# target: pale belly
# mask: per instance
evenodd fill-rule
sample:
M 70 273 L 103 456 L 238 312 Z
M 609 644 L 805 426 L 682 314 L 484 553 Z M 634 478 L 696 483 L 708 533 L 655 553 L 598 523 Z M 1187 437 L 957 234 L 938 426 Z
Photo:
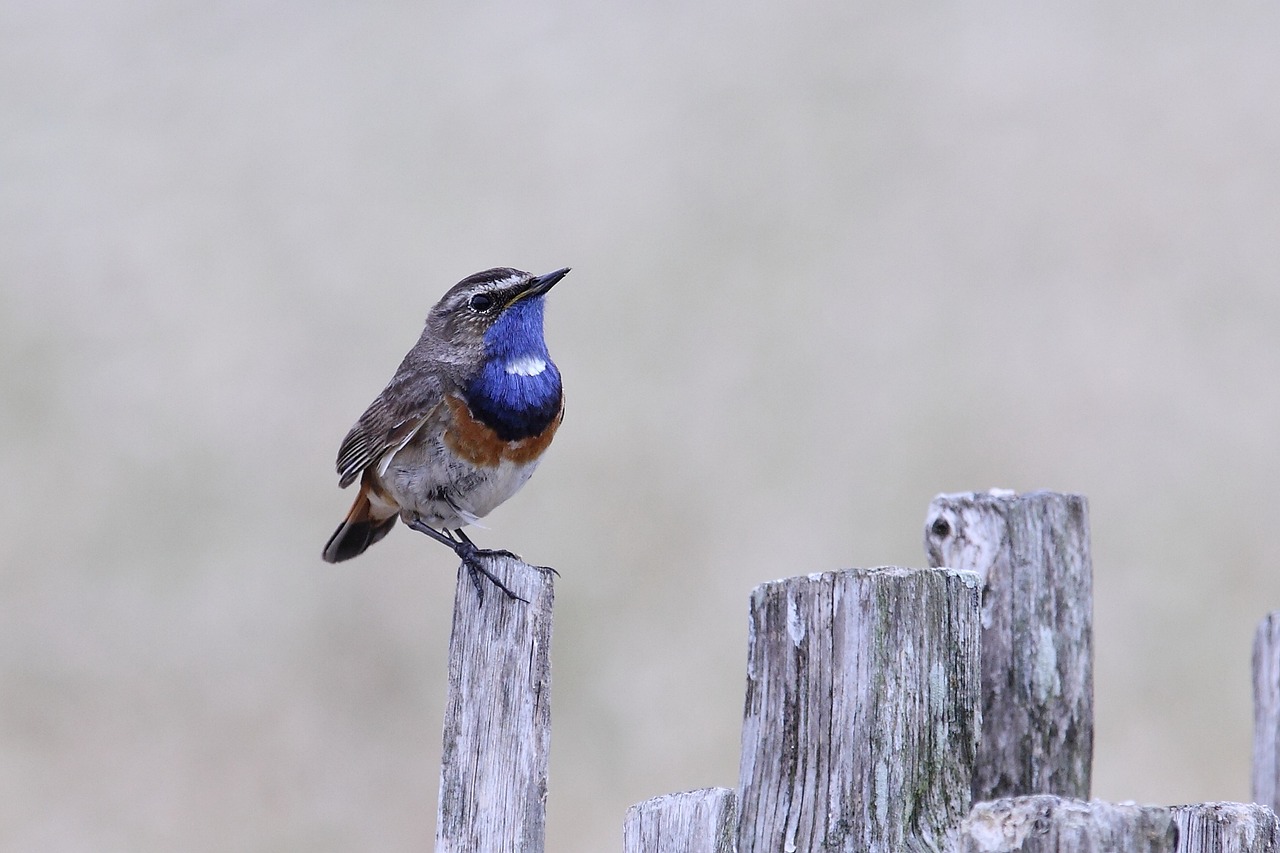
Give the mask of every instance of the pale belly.
M 537 468 L 538 460 L 520 463 L 504 460 L 495 466 L 476 466 L 443 449 L 439 441 L 412 442 L 395 453 L 385 466 L 379 466 L 379 480 L 400 507 L 402 517 L 407 519 L 416 514 L 434 528 L 457 529 L 483 518 L 520 489 Z

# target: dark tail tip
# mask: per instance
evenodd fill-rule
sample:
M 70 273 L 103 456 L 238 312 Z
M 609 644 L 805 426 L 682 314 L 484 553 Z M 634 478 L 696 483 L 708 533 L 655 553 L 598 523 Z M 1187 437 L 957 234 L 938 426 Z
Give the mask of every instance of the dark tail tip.
M 398 516 L 393 515 L 384 520 L 365 519 L 356 521 L 344 521 L 330 538 L 323 551 L 323 559 L 329 563 L 337 563 L 357 556 L 387 535 L 394 526 Z

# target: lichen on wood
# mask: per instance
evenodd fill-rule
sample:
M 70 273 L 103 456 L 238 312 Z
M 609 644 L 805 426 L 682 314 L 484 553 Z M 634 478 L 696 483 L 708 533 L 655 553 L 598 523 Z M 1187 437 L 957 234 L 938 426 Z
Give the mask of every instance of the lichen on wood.
M 828 573 L 773 582 L 757 587 L 751 598 L 747 688 L 739 792 L 739 853 L 775 853 L 786 850 L 873 851 L 938 850 L 948 830 L 968 812 L 970 783 L 978 733 L 978 578 L 968 571 L 883 568 Z
M 1090 794 L 1093 741 L 1092 570 L 1086 500 L 1083 496 L 1042 492 L 1021 495 L 995 489 L 987 493 L 939 495 L 930 505 L 925 527 L 925 547 L 931 565 L 973 570 L 984 579 L 982 610 L 982 738 L 973 785 L 974 800 L 1044 793 L 1086 800 Z

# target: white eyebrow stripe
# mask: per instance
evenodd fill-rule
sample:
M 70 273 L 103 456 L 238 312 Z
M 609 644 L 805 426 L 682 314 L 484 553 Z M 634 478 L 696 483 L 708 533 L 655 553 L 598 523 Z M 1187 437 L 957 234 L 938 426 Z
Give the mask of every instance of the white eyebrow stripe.
M 506 374 L 532 377 L 540 374 L 547 368 L 547 362 L 539 356 L 522 356 L 506 363 L 505 370 Z

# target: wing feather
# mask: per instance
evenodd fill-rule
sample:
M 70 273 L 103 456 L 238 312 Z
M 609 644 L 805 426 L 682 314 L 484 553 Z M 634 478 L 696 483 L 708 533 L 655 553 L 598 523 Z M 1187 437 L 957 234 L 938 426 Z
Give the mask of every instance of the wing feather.
M 404 370 L 403 366 L 395 377 L 362 415 L 344 439 L 339 449 L 336 464 L 340 487 L 345 488 L 357 479 L 366 468 L 379 463 L 407 444 L 443 401 L 440 380 Z

